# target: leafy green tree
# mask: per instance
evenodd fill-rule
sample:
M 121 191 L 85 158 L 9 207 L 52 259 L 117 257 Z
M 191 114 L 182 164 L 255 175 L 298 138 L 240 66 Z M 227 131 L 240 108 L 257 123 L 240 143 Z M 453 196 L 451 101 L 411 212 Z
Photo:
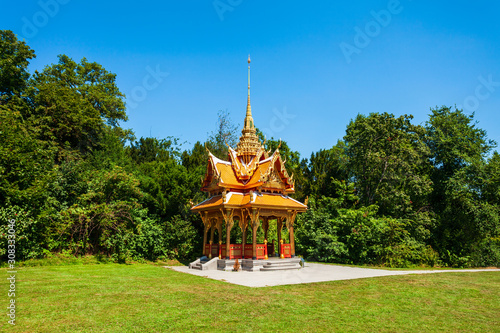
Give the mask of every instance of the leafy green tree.
M 208 155 L 204 146 L 198 141 L 195 144 L 191 150 L 186 150 L 182 152 L 181 157 L 182 165 L 190 172 L 197 170 L 201 167 L 203 170 L 203 175 L 206 168 L 207 163 Z
M 36 56 L 33 50 L 23 41 L 19 41 L 14 33 L 9 30 L 0 30 L 0 103 L 5 95 L 9 96 L 18 95 L 24 91 L 27 85 L 27 82 L 30 75 L 27 70 L 29 64 L 29 60 L 35 58 Z
M 220 110 L 218 113 L 218 119 L 217 123 L 216 132 L 212 131 L 209 137 L 207 142 L 207 146 L 212 153 L 219 158 L 224 160 L 228 160 L 228 149 L 226 145 L 228 145 L 235 148 L 238 142 L 238 126 L 233 123 L 227 110 Z
M 132 143 L 129 149 L 129 153 L 131 157 L 136 163 L 140 164 L 148 162 L 157 161 L 165 161 L 174 158 L 179 158 L 180 154 L 176 138 L 170 137 L 166 139 L 146 138 L 141 137 L 139 141 L 136 141 Z
M 266 139 L 261 131 L 257 127 L 257 135 L 262 143 L 263 143 L 266 150 L 270 155 L 278 149 L 281 157 L 284 160 L 286 169 L 289 175 L 292 176 L 295 183 L 295 194 L 292 195 L 299 200 L 305 200 L 304 187 L 305 182 L 304 175 L 304 171 L 307 167 L 305 159 L 300 160 L 300 153 L 291 149 L 286 141 L 279 140 L 273 139 L 275 138 Z
M 21 207 L 32 207 L 29 209 L 37 209 L 44 204 L 44 197 L 46 189 L 44 185 L 50 174 L 54 161 L 56 150 L 51 142 L 43 141 L 37 138 L 38 136 L 37 130 L 27 125 L 22 119 L 20 112 L 11 109 L 5 105 L 0 107 L 0 203 L 17 205 Z
M 92 254 L 104 252 L 109 255 L 113 253 L 119 249 L 120 244 L 111 241 L 114 234 L 124 235 L 134 226 L 133 211 L 140 207 L 139 201 L 144 195 L 140 189 L 138 179 L 118 167 L 110 171 L 106 171 L 95 174 L 89 185 L 88 190 L 78 198 L 78 202 L 61 212 L 61 223 L 55 225 L 54 234 L 66 235 L 59 246 L 63 248 L 70 244 L 74 253 L 85 254 Z
M 414 221 L 380 216 L 376 205 L 348 207 L 346 203 L 358 201 L 352 183 L 339 182 L 336 197 L 311 198 L 308 211 L 298 217 L 296 224 L 296 246 L 297 252 L 312 260 L 356 264 L 368 264 L 385 265 L 393 267 L 408 267 L 416 265 L 436 265 L 438 258 L 437 253 L 423 241 L 415 238 L 409 230 Z
M 15 239 L 16 251 L 15 255 L 16 261 L 37 258 L 44 254 L 43 246 L 45 242 L 45 235 L 40 232 L 44 228 L 40 225 L 41 223 L 39 219 L 34 218 L 31 212 L 18 206 L 4 205 L 0 205 L 0 257 L 6 263 L 8 259 L 7 254 L 8 246 L 8 239 L 9 221 L 14 220 L 15 222 L 14 228 L 16 237 Z
M 338 217 L 338 202 L 331 198 L 324 198 L 316 203 L 315 197 L 311 197 L 308 204 L 309 208 L 307 212 L 298 216 L 295 227 L 295 240 L 296 252 L 300 254 L 309 260 L 328 262 L 346 262 L 348 255 L 348 249 L 345 243 L 341 242 L 339 238 L 338 227 L 335 219 Z
M 202 245 L 202 237 L 196 229 L 194 225 L 188 220 L 184 219 L 180 216 L 176 215 L 166 223 L 165 228 L 166 248 L 170 250 L 169 257 L 172 258 L 177 258 L 181 261 L 186 262 L 193 259 L 195 257 Z
M 435 185 L 432 195 L 433 208 L 438 217 L 438 225 L 434 233 L 433 244 L 443 254 L 443 260 L 453 266 L 463 266 L 493 264 L 499 265 L 500 259 L 500 248 L 495 240 L 500 233 L 498 202 L 490 201 L 491 195 L 495 193 L 491 186 L 497 178 L 495 165 L 497 158 L 494 154 L 488 166 L 484 158 L 495 145 L 494 141 L 488 140 L 485 131 L 477 127 L 474 121 L 474 115 L 467 115 L 461 110 L 453 109 L 446 107 L 433 109 L 426 126 L 428 133 L 427 143 L 432 153 L 431 161 L 434 167 L 432 178 Z
M 337 144 L 331 148 L 322 150 L 311 154 L 307 167 L 304 171 L 305 187 L 304 191 L 306 195 L 318 197 L 322 196 L 331 197 L 336 197 L 337 189 L 335 180 L 339 180 L 348 181 L 349 177 L 347 171 L 347 157 L 345 153 L 345 146 L 344 142 L 339 140 Z
M 435 184 L 433 195 L 434 208 L 439 211 L 444 208 L 439 205 L 445 203 L 445 189 L 447 181 L 458 171 L 468 165 L 481 162 L 495 145 L 494 141 L 488 140 L 485 131 L 477 127 L 474 121 L 474 115 L 467 115 L 461 110 L 444 107 L 433 109 L 426 126 L 427 130 L 427 144 L 431 152 L 431 162 L 434 167 L 432 179 Z
M 41 129 L 41 135 L 43 139 L 57 142 L 62 149 L 71 149 L 86 153 L 97 147 L 102 137 L 105 126 L 117 127 L 120 120 L 128 120 L 125 111 L 124 96 L 119 90 L 115 83 L 116 75 L 108 72 L 100 65 L 94 62 L 88 62 L 84 57 L 79 64 L 64 55 L 60 55 L 58 63 L 47 67 L 41 72 L 36 71 L 30 82 L 30 96 L 33 106 L 30 112 L 26 117 L 30 117 L 33 124 Z
M 484 186 L 482 194 L 484 199 L 493 204 L 493 203 L 500 204 L 500 154 L 495 151 L 492 156 L 488 161 L 485 167 L 485 173 Z
M 202 180 L 204 177 L 207 169 L 208 154 L 204 146 L 200 142 L 196 142 L 194 146 L 191 150 L 183 152 L 181 156 L 182 166 L 185 167 L 186 171 L 188 175 L 188 183 L 189 189 L 191 193 L 191 198 L 190 198 L 193 203 L 202 202 L 205 198 L 205 194 L 200 191 Z M 197 219 L 198 221 L 198 217 L 196 214 Z
M 477 123 L 474 120 L 474 114 L 467 115 L 461 110 L 444 106 L 440 108 L 431 109 L 432 112 L 426 125 L 428 134 L 428 138 L 427 142 L 431 152 L 433 165 L 438 169 L 440 176 L 445 178 L 452 176 L 454 172 L 467 165 L 485 158 L 486 156 L 496 144 L 493 140 L 488 140 L 486 131 L 477 127 Z
M 437 245 L 444 254 L 444 259 L 453 266 L 494 266 L 500 264 L 500 210 L 497 202 L 489 202 L 485 197 L 486 176 L 485 163 L 481 163 L 468 165 L 455 172 L 454 176 L 448 179 L 444 187 L 444 203 L 440 204 L 441 210 L 438 215 L 439 226 L 435 232 Z
M 374 204 L 379 206 L 379 213 L 395 217 L 404 217 L 413 212 L 428 209 L 428 196 L 432 189 L 432 185 L 429 175 L 429 149 L 424 143 L 425 128 L 411 123 L 412 115 L 397 116 L 386 113 L 381 114 L 373 113 L 368 116 L 359 115 L 348 125 L 344 139 L 346 144 L 346 152 L 348 159 L 347 168 L 350 172 L 359 194 L 362 204 L 368 206 Z
M 24 259 L 40 257 L 54 251 L 68 251 L 74 254 L 104 254 L 122 262 L 130 259 L 191 258 L 201 239 L 196 230 L 199 226 L 199 218 L 189 213 L 189 199 L 199 195 L 199 174 L 193 170 L 205 168 L 204 146 L 195 146 L 192 156 L 186 155 L 183 160 L 188 166 L 181 165 L 181 156 L 177 139 L 169 137 L 165 139 L 145 138 L 135 141 L 133 133 L 120 127 L 119 122 L 126 119 L 123 97 L 115 83 L 115 76 L 96 63 L 91 63 L 84 59 L 78 63 L 63 55 L 59 57 L 59 62 L 30 77 L 26 67 L 35 54 L 24 42 L 19 42 L 10 31 L 0 31 L 0 196 L 0 217 L 2 221 L 18 216 L 19 258 Z M 7 238 L 0 234 L 0 243 L 5 244 Z M 0 257 L 6 254 L 0 250 Z
M 134 134 L 129 130 L 125 130 L 120 127 L 116 127 L 104 126 L 100 141 L 98 147 L 84 157 L 84 161 L 87 169 L 100 170 L 112 170 L 115 166 L 119 166 L 132 173 L 136 171 L 137 167 L 137 164 L 130 155 L 128 143 L 134 143 Z
M 148 193 L 144 202 L 151 212 L 158 215 L 163 219 L 169 219 L 181 212 L 185 212 L 190 199 L 192 198 L 191 186 L 191 178 L 182 165 L 178 164 L 176 160 L 170 159 L 166 161 L 156 161 L 142 164 L 139 168 L 141 174 L 140 178 L 141 188 L 144 192 Z

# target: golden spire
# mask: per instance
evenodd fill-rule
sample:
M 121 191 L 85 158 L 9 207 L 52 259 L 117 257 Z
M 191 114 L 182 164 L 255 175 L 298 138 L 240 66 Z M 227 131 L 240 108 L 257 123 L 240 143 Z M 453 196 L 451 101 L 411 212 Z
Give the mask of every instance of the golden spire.
M 251 64 L 250 54 L 248 57 L 248 91 L 247 106 L 246 117 L 252 117 L 251 113 L 250 96 L 250 62 Z
M 251 111 L 250 96 L 250 64 L 251 60 L 250 59 L 250 54 L 248 57 L 248 94 L 247 101 L 246 116 L 244 122 L 244 129 L 254 129 L 254 124 Z
M 251 63 L 250 56 L 248 58 L 248 90 L 247 105 L 246 114 L 242 131 L 242 135 L 239 142 L 237 146 L 237 150 L 238 156 L 242 156 L 245 163 L 249 163 L 253 156 L 255 156 L 260 148 L 261 148 L 261 144 L 257 136 L 251 111 L 250 98 L 250 61 Z

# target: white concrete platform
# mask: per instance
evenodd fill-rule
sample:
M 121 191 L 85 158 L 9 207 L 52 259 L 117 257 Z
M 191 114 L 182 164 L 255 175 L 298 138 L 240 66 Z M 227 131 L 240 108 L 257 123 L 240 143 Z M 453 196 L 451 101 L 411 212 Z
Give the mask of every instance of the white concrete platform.
M 259 271 L 250 272 L 246 271 L 235 272 L 216 270 L 206 270 L 202 271 L 198 270 L 190 269 L 186 266 L 165 266 L 165 267 L 176 271 L 190 274 L 239 285 L 250 287 L 261 287 L 319 282 L 365 278 L 395 275 L 418 274 L 441 273 L 472 272 L 479 272 L 483 271 L 496 272 L 500 273 L 500 269 L 464 269 L 442 270 L 391 270 L 375 269 L 351 267 L 312 263 L 306 263 L 304 268 L 295 270 Z

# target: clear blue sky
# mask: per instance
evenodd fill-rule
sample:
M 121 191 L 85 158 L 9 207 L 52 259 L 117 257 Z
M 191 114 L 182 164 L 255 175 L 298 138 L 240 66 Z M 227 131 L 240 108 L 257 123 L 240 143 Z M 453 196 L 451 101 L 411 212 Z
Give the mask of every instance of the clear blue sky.
M 0 28 L 12 30 L 35 50 L 37 57 L 31 64 L 31 71 L 57 61 L 57 54 L 66 54 L 78 62 L 83 57 L 101 64 L 116 75 L 119 88 L 127 97 L 129 121 L 122 125 L 134 130 L 137 136 L 178 137 L 190 147 L 198 140 L 204 141 L 215 128 L 218 110 L 228 110 L 234 122 L 241 126 L 246 107 L 247 55 L 252 56 L 252 110 L 256 125 L 269 135 L 285 140 L 304 157 L 323 148 L 329 148 L 344 136 L 347 123 L 359 113 L 382 112 L 414 115 L 416 123 L 424 123 L 431 107 L 456 104 L 470 113 L 474 110 L 480 127 L 486 129 L 490 138 L 500 142 L 500 4 L 496 1 L 319 1 L 220 0 L 214 1 L 116 1 L 43 0 L 39 1 L 1 1 Z M 155 81 L 148 71 L 162 71 Z

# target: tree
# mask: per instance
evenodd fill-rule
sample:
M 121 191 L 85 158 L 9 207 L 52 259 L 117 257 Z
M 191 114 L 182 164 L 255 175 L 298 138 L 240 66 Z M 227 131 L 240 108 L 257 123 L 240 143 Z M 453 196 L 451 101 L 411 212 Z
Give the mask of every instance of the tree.
M 300 153 L 291 149 L 288 145 L 286 141 L 279 140 L 273 139 L 275 138 L 266 139 L 262 131 L 257 128 L 256 133 L 259 139 L 264 145 L 265 150 L 270 154 L 274 153 L 278 149 L 281 157 L 285 163 L 285 167 L 289 175 L 292 176 L 295 184 L 295 194 L 292 196 L 299 200 L 305 200 L 304 187 L 305 182 L 304 175 L 304 171 L 307 166 L 307 161 L 304 159 L 300 160 Z
M 314 196 L 319 198 L 321 196 L 336 197 L 337 189 L 335 180 L 339 180 L 348 181 L 347 165 L 347 157 L 345 153 L 345 146 L 344 142 L 339 140 L 337 144 L 331 148 L 322 150 L 311 154 L 307 167 L 304 171 L 305 185 L 305 194 Z
M 204 198 L 204 194 L 200 190 L 201 184 L 201 180 L 204 178 L 207 168 L 208 155 L 204 146 L 200 142 L 196 142 L 194 146 L 191 150 L 183 152 L 181 156 L 182 165 L 186 170 L 189 177 L 188 185 L 191 193 L 190 199 L 194 202 L 201 202 Z M 195 216 L 198 218 L 198 215 Z
M 441 176 L 445 178 L 451 176 L 459 169 L 469 164 L 482 159 L 487 155 L 496 144 L 493 140 L 488 140 L 486 131 L 477 127 L 474 121 L 474 114 L 466 115 L 462 110 L 454 109 L 444 106 L 440 108 L 431 109 L 432 112 L 426 125 L 427 131 L 427 143 L 430 149 L 433 164 Z
M 23 41 L 19 41 L 14 33 L 9 30 L 0 30 L 0 104 L 3 96 L 9 97 L 16 94 L 19 94 L 24 91 L 27 85 L 27 81 L 30 75 L 27 70 L 29 60 L 35 58 L 36 56 L 33 50 Z
M 33 104 L 30 114 L 26 115 L 34 125 L 41 128 L 41 135 L 44 140 L 53 140 L 63 149 L 72 149 L 84 154 L 98 147 L 105 126 L 117 127 L 120 120 L 127 120 L 123 98 L 125 97 L 119 90 L 115 83 L 116 75 L 108 72 L 100 65 L 94 62 L 88 62 L 85 58 L 78 64 L 65 55 L 60 55 L 58 64 L 48 66 L 41 72 L 36 71 L 30 82 L 30 98 Z
M 440 108 L 431 109 L 432 112 L 426 125 L 427 133 L 427 139 L 426 141 L 431 153 L 431 162 L 434 167 L 432 175 L 432 179 L 435 185 L 433 192 L 433 200 L 435 207 L 439 212 L 444 208 L 439 205 L 445 203 L 445 189 L 447 181 L 454 176 L 456 172 L 468 165 L 482 161 L 486 155 L 495 146 L 495 142 L 487 139 L 485 131 L 476 127 L 474 120 L 474 114 L 468 115 L 464 114 L 463 110 L 454 109 L 444 106 Z
M 311 260 L 330 262 L 385 265 L 393 267 L 406 267 L 423 264 L 432 266 L 437 263 L 437 253 L 422 240 L 418 239 L 410 232 L 412 221 L 381 216 L 377 213 L 378 209 L 377 205 L 348 207 L 347 203 L 357 201 L 352 184 L 339 182 L 336 198 L 324 197 L 317 199 L 312 196 L 308 211 L 297 218 L 296 227 L 296 250 Z
M 178 158 L 180 155 L 179 150 L 177 146 L 177 139 L 172 137 L 168 137 L 167 139 L 145 138 L 141 137 L 139 141 L 132 142 L 129 148 L 129 154 L 136 163 L 140 164 L 155 161 L 164 161 L 168 160 L 172 158 Z
M 495 203 L 500 206 L 500 155 L 496 150 L 488 161 L 485 167 L 485 172 L 484 187 L 482 192 L 484 200 L 486 200 L 491 203 Z
M 397 116 L 386 113 L 381 114 L 373 113 L 368 116 L 359 115 L 348 125 L 344 139 L 346 144 L 346 152 L 348 159 L 347 167 L 354 182 L 362 204 L 366 206 L 374 204 L 379 205 L 379 213 L 395 217 L 404 217 L 411 213 L 428 209 L 428 196 L 432 188 L 429 173 L 429 149 L 424 143 L 425 128 L 411 123 L 412 115 Z
M 438 225 L 434 233 L 433 244 L 443 254 L 443 258 L 448 264 L 456 266 L 498 265 L 500 261 L 500 244 L 496 240 L 500 234 L 499 211 L 498 201 L 495 201 L 496 183 L 498 177 L 496 164 L 498 157 L 494 154 L 487 164 L 485 158 L 496 143 L 488 139 L 485 131 L 477 127 L 474 121 L 474 114 L 467 115 L 461 110 L 444 107 L 433 109 L 426 126 L 427 130 L 427 143 L 432 154 L 431 161 L 434 167 L 432 177 L 435 186 L 432 195 L 433 210 L 438 214 Z
M 18 204 L 22 206 L 34 203 L 27 201 L 27 197 L 33 197 L 33 193 L 27 192 L 35 188 L 34 183 L 42 178 L 52 166 L 54 151 L 50 143 L 38 140 L 38 131 L 25 122 L 22 115 L 27 109 L 26 100 L 24 94 L 30 75 L 27 70 L 29 60 L 36 57 L 34 51 L 23 41 L 19 41 L 14 33 L 9 30 L 0 30 L 0 204 L 7 206 L 11 204 Z M 38 190 L 34 192 L 41 194 Z
M 65 236 L 66 242 L 61 244 L 62 247 L 72 247 L 74 253 L 93 254 L 105 251 L 108 255 L 114 252 L 122 245 L 113 241 L 116 237 L 127 233 L 134 225 L 134 209 L 140 208 L 139 201 L 144 194 L 139 190 L 139 182 L 133 175 L 129 174 L 119 167 L 95 174 L 90 183 L 87 191 L 78 198 L 78 202 L 65 210 L 61 211 L 61 223 L 56 225 L 54 232 Z
M 44 203 L 43 197 L 45 193 L 44 183 L 52 169 L 56 152 L 56 150 L 52 143 L 38 139 L 38 132 L 23 121 L 21 114 L 9 102 L 9 105 L 0 105 L 0 205 L 7 205 L 12 204 L 38 210 Z
M 219 158 L 224 160 L 228 160 L 228 154 L 227 145 L 235 148 L 238 142 L 238 126 L 233 123 L 227 110 L 225 111 L 220 110 L 218 113 L 217 127 L 215 132 L 212 131 L 209 137 L 207 142 L 207 146 L 212 153 Z
M 189 172 L 196 170 L 201 167 L 206 170 L 206 168 L 208 155 L 204 146 L 198 141 L 195 144 L 191 150 L 186 150 L 181 154 L 181 158 L 182 164 Z M 205 171 L 204 169 L 203 173 L 203 175 Z

